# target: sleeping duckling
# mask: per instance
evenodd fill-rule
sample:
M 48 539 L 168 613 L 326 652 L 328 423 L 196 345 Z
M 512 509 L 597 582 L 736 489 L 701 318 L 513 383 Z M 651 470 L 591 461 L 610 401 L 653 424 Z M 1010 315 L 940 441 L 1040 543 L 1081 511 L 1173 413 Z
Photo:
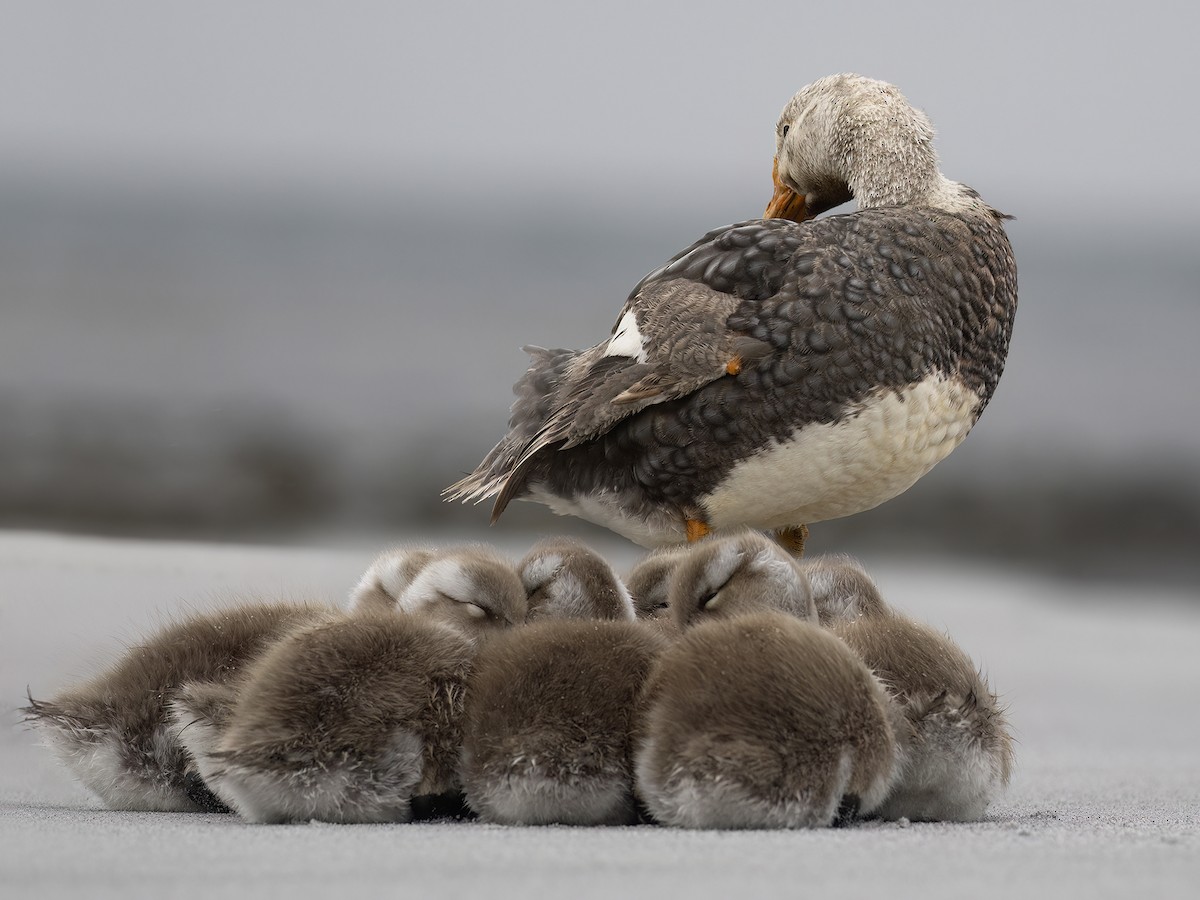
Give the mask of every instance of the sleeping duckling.
M 539 620 L 491 639 L 481 650 L 467 698 L 461 773 L 469 805 L 485 821 L 510 824 L 616 825 L 638 821 L 634 793 L 631 737 L 642 685 L 665 641 L 654 631 L 635 622 L 627 593 L 605 561 L 580 544 L 557 541 L 537 545 L 521 566 Z
M 128 651 L 106 672 L 45 702 L 32 699 L 24 711 L 27 720 L 40 730 L 46 743 L 73 773 L 110 808 L 149 811 L 215 811 L 225 809 L 202 784 L 172 720 L 170 704 L 181 684 L 197 679 L 211 682 L 218 691 L 236 680 L 246 665 L 292 628 L 322 620 L 333 614 L 329 608 L 302 605 L 251 603 L 195 617 L 168 627 Z
M 512 564 L 492 548 L 482 545 L 469 545 L 445 550 L 425 548 L 399 548 L 385 552 L 373 562 L 351 593 L 350 608 L 356 612 L 370 610 L 429 615 L 438 621 L 457 625 L 471 635 L 482 635 L 488 627 L 504 628 L 524 621 L 527 611 L 526 592 Z
M 669 604 L 669 594 L 671 579 L 682 561 L 687 558 L 693 548 L 689 545 L 674 545 L 655 550 L 637 563 L 625 579 L 626 586 L 633 600 L 637 618 L 657 627 L 670 637 L 677 636 L 677 629 L 672 619 Z
M 889 794 L 874 814 L 887 819 L 977 821 L 1008 782 L 1014 758 L 1006 717 L 994 693 L 967 655 L 947 636 L 891 610 L 881 598 L 871 577 L 851 558 L 806 562 L 819 567 L 829 592 L 821 601 L 830 620 L 830 628 L 882 679 L 901 714 L 897 729 L 898 776 Z
M 290 633 L 247 670 L 232 709 L 212 746 L 196 748 L 205 781 L 220 798 L 250 821 L 273 823 L 315 819 L 333 822 L 409 821 L 414 797 L 444 794 L 456 788 L 465 690 L 480 640 L 526 618 L 525 591 L 514 568 L 496 556 L 471 547 L 470 552 L 430 553 L 416 566 L 409 555 L 392 553 L 374 563 L 361 585 L 381 584 L 380 594 L 395 601 L 381 601 L 373 586 L 357 592 L 352 612 Z
M 663 652 L 647 684 L 645 713 L 640 726 L 636 768 L 639 793 L 651 814 L 663 824 L 695 828 L 775 828 L 822 827 L 874 809 L 885 799 L 894 772 L 894 743 L 885 690 L 867 668 L 836 637 L 818 627 L 807 579 L 783 549 L 758 533 L 747 533 L 700 544 L 680 566 L 672 582 L 670 608 L 683 632 L 678 641 Z
M 418 618 L 368 611 L 296 630 L 275 645 L 249 671 L 221 737 L 204 761 L 205 781 L 218 796 L 249 821 L 271 823 L 317 820 L 336 822 L 377 822 L 408 821 L 412 796 L 440 792 L 454 785 L 463 697 L 474 654 L 471 640 L 454 627 Z
M 528 609 L 527 622 L 544 618 L 632 620 L 635 616 L 634 606 L 628 590 L 606 560 L 575 538 L 556 537 L 542 540 L 529 551 L 517 566 L 527 594 Z

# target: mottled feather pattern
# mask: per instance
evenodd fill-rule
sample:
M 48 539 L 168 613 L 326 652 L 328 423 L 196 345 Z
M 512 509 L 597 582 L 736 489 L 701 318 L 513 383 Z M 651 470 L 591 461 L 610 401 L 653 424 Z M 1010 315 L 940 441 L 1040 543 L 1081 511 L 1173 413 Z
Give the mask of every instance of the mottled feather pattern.
M 666 307 L 638 321 L 652 358 L 642 365 L 627 357 L 603 357 L 603 344 L 572 358 L 555 392 L 553 410 L 536 429 L 524 418 L 480 467 L 478 497 L 499 493 L 493 517 L 534 482 L 563 497 L 608 491 L 627 497 L 631 514 L 670 506 L 687 516 L 688 503 L 712 490 L 733 464 L 806 424 L 831 422 L 854 414 L 855 407 L 882 390 L 903 388 L 935 372 L 958 378 L 980 397 L 978 416 L 1001 375 L 1016 304 L 1015 266 L 1008 241 L 995 213 L 961 213 L 925 207 L 890 207 L 799 223 L 782 220 L 749 221 L 713 231 L 640 284 L 622 312 L 667 299 Z M 740 375 L 726 375 L 721 353 L 746 351 Z M 495 462 L 513 460 L 505 482 Z M 717 314 L 715 333 L 697 324 Z M 644 397 L 617 401 L 625 391 L 646 392 Z M 536 436 L 515 453 L 514 444 L 536 430 Z

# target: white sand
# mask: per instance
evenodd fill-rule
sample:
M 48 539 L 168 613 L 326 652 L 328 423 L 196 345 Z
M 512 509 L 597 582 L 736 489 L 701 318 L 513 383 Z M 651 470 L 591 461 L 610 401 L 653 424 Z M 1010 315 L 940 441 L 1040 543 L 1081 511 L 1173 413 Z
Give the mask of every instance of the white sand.
M 749 900 L 763 896 L 896 896 L 947 897 L 1038 896 L 1137 897 L 1195 896 L 1200 879 L 1200 607 L 1163 589 L 1108 589 L 929 562 L 869 563 L 890 601 L 921 619 L 945 627 L 984 668 L 1008 702 L 1020 743 L 1012 788 L 983 823 L 968 825 L 870 824 L 843 830 L 801 833 L 694 833 L 647 827 L 615 829 L 509 828 L 464 824 L 389 826 L 252 826 L 222 815 L 144 814 L 106 811 L 16 724 L 0 731 L 0 897 L 216 897 L 227 891 L 294 898 L 335 896 L 614 897 L 645 894 Z M 122 646 L 170 616 L 249 589 L 272 595 L 340 597 L 365 567 L 373 553 L 118 542 L 0 532 L 0 706 L 13 724 L 27 684 L 44 698 L 110 661 Z

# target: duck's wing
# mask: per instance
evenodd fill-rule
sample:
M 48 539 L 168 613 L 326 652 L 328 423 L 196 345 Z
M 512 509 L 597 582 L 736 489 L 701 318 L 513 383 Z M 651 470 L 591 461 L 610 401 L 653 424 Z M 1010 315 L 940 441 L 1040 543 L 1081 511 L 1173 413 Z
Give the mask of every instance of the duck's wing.
M 764 299 L 778 292 L 802 243 L 794 223 L 778 220 L 753 220 L 712 231 L 644 279 L 631 292 L 607 341 L 581 352 L 536 350 L 530 369 L 514 388 L 517 396 L 508 434 L 469 477 L 446 490 L 450 496 L 477 500 L 496 494 L 495 519 L 523 482 L 521 474 L 536 454 L 550 446 L 572 447 L 607 432 L 620 421 L 650 406 L 684 396 L 717 379 L 738 373 L 740 367 L 772 353 L 772 344 L 726 325 L 729 318 L 746 300 Z

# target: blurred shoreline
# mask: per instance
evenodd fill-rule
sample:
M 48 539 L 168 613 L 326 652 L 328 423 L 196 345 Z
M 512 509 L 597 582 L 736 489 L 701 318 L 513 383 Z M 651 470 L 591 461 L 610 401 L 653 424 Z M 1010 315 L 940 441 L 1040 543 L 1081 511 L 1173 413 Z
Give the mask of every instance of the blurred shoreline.
M 648 196 L 633 215 L 621 216 L 613 203 L 562 215 L 541 198 L 493 194 L 465 214 L 428 192 L 361 203 L 215 192 L 112 190 L 0 181 L 0 422 L 0 527 L 225 541 L 290 540 L 335 533 L 488 535 L 485 510 L 440 503 L 439 490 L 471 468 L 503 432 L 513 383 L 524 368 L 523 343 L 584 347 L 605 334 L 629 287 L 645 272 L 715 224 L 713 209 L 671 209 Z M 1095 221 L 1061 221 L 1032 211 L 1009 226 L 1021 268 L 1021 302 L 1009 365 L 996 397 L 968 442 L 905 495 L 866 514 L 813 527 L 813 552 L 955 555 L 1017 565 L 1074 578 L 1195 583 L 1200 573 L 1200 422 L 1190 415 L 1196 379 L 1183 373 L 1200 320 L 1183 233 L 1166 223 L 1113 234 Z M 521 503 L 498 526 L 514 533 L 583 528 Z

